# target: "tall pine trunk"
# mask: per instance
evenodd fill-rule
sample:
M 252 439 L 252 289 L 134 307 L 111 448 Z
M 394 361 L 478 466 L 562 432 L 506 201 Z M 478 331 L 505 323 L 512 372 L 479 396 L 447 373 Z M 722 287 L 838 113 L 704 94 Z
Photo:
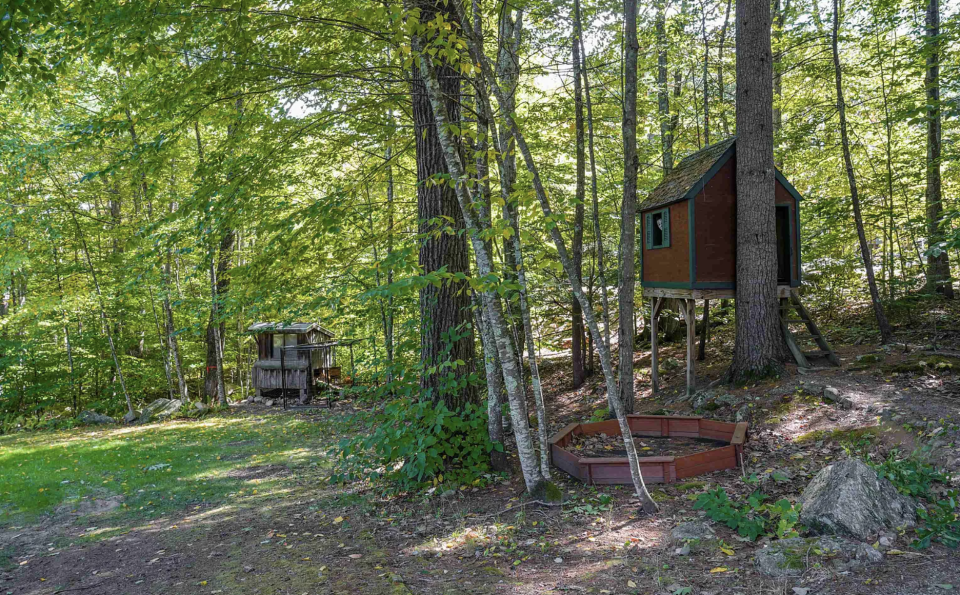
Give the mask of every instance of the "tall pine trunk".
M 737 214 L 736 281 L 736 332 L 734 358 L 731 367 L 731 378 L 735 381 L 775 374 L 781 371 L 785 346 L 781 333 L 777 294 L 777 268 L 774 195 L 775 181 L 773 146 L 771 26 L 770 2 L 766 0 L 739 0 L 736 5 L 736 128 L 738 137 L 736 155 Z
M 434 111 L 423 82 L 423 74 L 415 61 L 412 70 L 411 87 L 417 172 L 417 198 L 420 242 L 419 263 L 423 274 L 430 274 L 444 268 L 448 274 L 470 274 L 469 253 L 464 228 L 464 218 L 458 206 L 456 193 L 449 183 L 441 183 L 441 178 L 449 174 L 436 128 Z M 462 409 L 466 404 L 480 402 L 477 390 L 468 380 L 475 367 L 475 342 L 468 329 L 470 319 L 470 294 L 466 282 L 446 278 L 441 285 L 428 284 L 420 290 L 420 359 L 422 367 L 421 391 L 435 401 L 442 401 L 452 410 Z M 445 108 L 452 123 L 459 124 L 461 76 L 453 67 L 445 65 L 438 68 L 437 77 Z M 426 24 L 440 15 L 447 21 L 459 22 L 446 4 L 437 0 L 417 0 L 413 3 L 420 9 L 420 22 Z M 449 374 L 453 375 L 457 386 L 455 390 L 444 389 Z M 466 364 L 452 369 L 442 365 L 448 360 L 452 362 L 461 361 Z
M 855 221 L 862 257 L 866 272 L 868 286 L 875 315 L 881 335 L 881 343 L 885 344 L 891 342 L 893 338 L 892 330 L 886 317 L 877 286 L 874 271 L 870 247 L 865 234 L 857 183 L 851 154 L 842 84 L 842 72 L 839 54 L 839 37 L 840 17 L 838 0 L 833 0 L 833 9 L 832 53 L 835 76 L 836 92 L 843 157 L 850 191 Z

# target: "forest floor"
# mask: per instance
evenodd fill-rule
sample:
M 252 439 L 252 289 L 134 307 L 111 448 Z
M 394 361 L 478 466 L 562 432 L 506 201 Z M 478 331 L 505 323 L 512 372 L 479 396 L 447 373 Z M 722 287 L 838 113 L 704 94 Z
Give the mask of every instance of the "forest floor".
M 694 542 L 689 555 L 676 555 L 671 530 L 683 521 L 702 518 L 692 505 L 697 493 L 720 486 L 738 501 L 754 490 L 737 470 L 714 472 L 687 483 L 650 486 L 662 510 L 652 517 L 639 514 L 630 490 L 624 487 L 587 487 L 555 470 L 566 503 L 556 508 L 524 503 L 519 475 L 480 487 L 387 497 L 365 485 L 332 486 L 327 483 L 329 449 L 340 436 L 356 430 L 343 421 L 353 405 L 345 401 L 331 410 L 291 413 L 245 404 L 211 417 L 130 427 L 113 426 L 0 437 L 0 595 L 49 595 L 53 593 L 291 595 L 337 593 L 389 594 L 608 593 L 672 595 L 835 594 L 934 595 L 960 588 L 960 554 L 938 545 L 916 552 L 909 547 L 912 534 L 890 535 L 882 564 L 843 570 L 817 557 L 796 577 L 772 579 L 757 572 L 754 555 L 770 538 L 748 543 L 723 526 L 714 526 L 719 540 Z M 853 451 L 879 458 L 895 448 L 905 453 L 934 442 L 934 460 L 946 469 L 957 470 L 960 402 L 960 332 L 952 327 L 960 312 L 940 306 L 922 314 L 922 324 L 903 324 L 903 328 L 930 328 L 897 335 L 906 344 L 886 351 L 858 339 L 856 329 L 870 327 L 868 318 L 824 321 L 844 366 L 788 371 L 781 379 L 744 387 L 719 386 L 716 390 L 732 397 L 694 402 L 683 397 L 682 344 L 667 344 L 663 394 L 650 396 L 647 351 L 637 351 L 638 412 L 702 413 L 714 419 L 733 420 L 739 410 L 750 422 L 745 475 L 756 475 L 769 497 L 795 499 L 817 470 Z M 567 361 L 557 359 L 544 363 L 546 398 L 553 428 L 587 419 L 604 406 L 600 377 L 572 390 Z M 717 328 L 697 377 L 702 386 L 721 377 L 732 349 L 732 324 Z M 845 408 L 818 398 L 823 386 L 834 386 L 853 402 Z

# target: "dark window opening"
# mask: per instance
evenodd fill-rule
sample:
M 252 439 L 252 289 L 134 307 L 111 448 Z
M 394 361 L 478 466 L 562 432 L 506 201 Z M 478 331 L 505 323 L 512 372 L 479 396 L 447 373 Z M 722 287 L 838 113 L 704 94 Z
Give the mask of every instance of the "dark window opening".
M 776 226 L 777 258 L 778 284 L 783 285 L 789 285 L 791 281 L 791 256 L 792 252 L 791 239 L 790 212 L 789 206 L 778 206 L 776 208 Z
M 661 247 L 664 245 L 663 222 L 663 212 L 659 212 L 652 215 L 653 242 L 653 247 Z

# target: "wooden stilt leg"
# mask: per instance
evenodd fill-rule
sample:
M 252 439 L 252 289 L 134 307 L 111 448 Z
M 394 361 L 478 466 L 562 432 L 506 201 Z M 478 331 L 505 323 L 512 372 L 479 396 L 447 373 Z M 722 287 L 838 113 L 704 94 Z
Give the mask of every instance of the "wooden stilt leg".
M 700 334 L 699 350 L 697 360 L 701 361 L 705 360 L 705 351 L 706 345 L 709 339 L 709 331 L 710 324 L 709 320 L 710 312 L 710 300 L 704 300 L 703 314 L 702 319 L 702 326 Z
M 658 320 L 660 311 L 664 298 L 655 297 L 652 301 L 651 312 L 651 376 L 652 390 L 655 395 L 659 392 L 658 345 Z
M 687 327 L 686 340 L 687 343 L 686 391 L 687 396 L 691 396 L 695 388 L 695 358 L 694 351 L 696 343 L 696 331 L 695 300 L 691 299 L 683 300 L 685 322 Z

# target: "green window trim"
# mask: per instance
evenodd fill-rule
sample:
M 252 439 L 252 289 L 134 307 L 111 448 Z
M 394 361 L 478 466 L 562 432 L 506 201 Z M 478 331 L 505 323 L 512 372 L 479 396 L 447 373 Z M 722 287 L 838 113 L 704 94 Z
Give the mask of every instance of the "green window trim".
M 649 212 L 644 215 L 645 244 L 648 250 L 670 247 L 670 208 L 667 207 L 662 209 Z M 661 222 L 660 228 L 655 227 L 658 221 Z

